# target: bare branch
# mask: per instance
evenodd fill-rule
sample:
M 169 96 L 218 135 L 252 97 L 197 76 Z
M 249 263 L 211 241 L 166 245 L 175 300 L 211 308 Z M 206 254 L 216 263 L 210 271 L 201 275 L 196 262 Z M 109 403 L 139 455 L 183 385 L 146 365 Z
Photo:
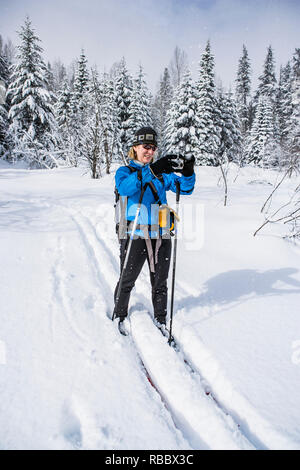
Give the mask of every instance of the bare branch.
M 269 196 L 266 200 L 261 209 L 261 212 L 262 214 L 268 202 L 272 197 L 276 190 L 277 190 L 284 180 L 288 175 L 290 170 L 287 170 L 286 172 L 280 181 L 275 187 Z

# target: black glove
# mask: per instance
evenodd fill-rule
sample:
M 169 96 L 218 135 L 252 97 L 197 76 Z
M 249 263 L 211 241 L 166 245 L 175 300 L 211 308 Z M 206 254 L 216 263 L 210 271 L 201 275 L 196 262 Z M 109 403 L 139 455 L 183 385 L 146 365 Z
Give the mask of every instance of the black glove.
M 193 155 L 190 157 L 185 157 L 184 160 L 184 165 L 182 169 L 176 170 L 179 172 L 184 176 L 188 177 L 193 175 L 194 172 L 195 158 Z
M 174 155 L 170 154 L 165 156 L 150 164 L 150 167 L 156 176 L 157 175 L 164 173 L 171 173 L 175 171 L 179 171 L 177 169 L 177 163 L 174 161 L 178 159 L 178 155 Z

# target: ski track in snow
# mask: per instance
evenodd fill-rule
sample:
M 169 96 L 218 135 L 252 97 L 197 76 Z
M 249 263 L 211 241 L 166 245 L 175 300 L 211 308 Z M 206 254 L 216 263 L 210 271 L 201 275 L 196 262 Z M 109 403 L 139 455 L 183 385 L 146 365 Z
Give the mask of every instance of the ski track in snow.
M 104 291 L 103 297 L 106 299 L 113 298 L 113 293 L 107 279 L 114 278 L 113 286 L 117 283 L 118 276 L 119 264 L 112 250 L 117 247 L 117 242 L 114 247 L 109 244 L 101 237 L 100 237 L 94 224 L 90 217 L 72 209 L 67 208 L 80 234 L 83 244 L 92 263 L 95 275 L 99 284 Z M 190 363 L 181 350 L 177 355 L 192 380 L 189 387 L 198 389 L 206 401 L 205 406 L 213 406 L 215 410 L 214 414 L 218 417 L 221 430 L 220 434 L 228 434 L 228 424 L 230 421 L 230 429 L 229 433 L 232 437 L 232 441 L 228 440 L 229 447 L 240 441 L 240 447 L 238 443 L 236 448 L 255 448 L 250 444 L 248 436 L 243 437 L 238 425 L 229 414 L 225 407 L 223 407 L 213 398 L 212 391 L 207 395 L 207 386 L 201 375 L 199 370 Z M 155 385 L 156 390 L 160 395 L 162 401 L 167 408 L 171 415 L 176 427 L 180 429 L 187 440 L 196 448 L 213 448 L 215 440 L 215 428 L 211 440 L 207 444 L 207 435 L 200 436 L 198 431 L 193 431 L 188 424 L 190 417 L 184 417 L 182 411 L 171 405 L 172 401 L 169 396 L 160 386 L 151 375 L 151 364 L 145 365 L 146 361 L 143 356 L 143 352 L 135 338 L 132 342 L 140 359 L 142 368 L 144 368 L 150 382 Z M 145 310 L 149 311 L 150 303 L 146 294 L 139 292 L 138 296 L 133 293 L 132 298 L 137 302 L 130 309 L 130 311 Z M 180 283 L 178 291 L 182 297 L 195 294 L 192 289 L 188 289 L 186 283 Z M 149 292 L 149 282 L 147 285 L 146 273 L 142 271 L 139 281 L 142 285 L 144 292 Z M 106 314 L 110 319 L 113 306 L 113 301 L 109 305 L 106 300 Z M 153 324 L 153 331 L 150 333 L 156 333 L 156 328 Z M 166 341 L 162 336 L 161 340 Z
M 283 435 L 274 430 L 270 425 L 248 401 L 235 389 L 217 361 L 206 347 L 201 338 L 194 332 L 192 328 L 179 318 L 174 317 L 173 326 L 173 336 L 179 348 L 184 360 L 194 372 L 198 373 L 205 388 L 223 411 L 231 416 L 238 425 L 241 431 L 256 448 L 264 450 L 270 448 L 274 448 L 274 441 L 276 444 L 275 448 L 292 449 L 297 448 L 297 443 L 292 443 Z M 208 307 L 204 312 L 200 322 L 219 313 L 219 309 L 212 309 Z M 178 287 L 181 287 L 182 296 L 188 297 L 193 294 L 184 282 L 178 282 Z M 184 310 L 182 303 L 182 299 L 178 297 L 178 302 L 179 310 Z M 299 245 L 294 245 L 293 249 L 297 252 L 299 249 Z
M 95 227 L 89 218 L 82 214 L 69 208 L 64 207 L 70 214 L 72 219 L 78 230 L 84 247 L 90 260 L 92 261 L 92 268 L 97 280 L 98 288 L 104 289 L 102 296 L 106 303 L 106 315 L 111 321 L 111 317 L 113 306 L 113 302 L 109 303 L 106 299 L 113 299 L 113 292 L 109 284 L 106 279 L 110 278 L 112 274 L 115 274 L 115 284 L 119 275 L 115 272 L 119 269 L 114 256 L 111 251 L 106 245 L 103 239 L 98 236 Z M 75 448 L 80 447 L 82 439 L 80 422 L 72 410 L 71 405 L 66 403 L 65 415 L 68 419 L 63 420 L 68 424 L 64 425 L 63 433 L 65 437 L 71 444 Z M 123 340 L 134 349 L 135 354 L 137 353 L 141 368 L 146 376 L 152 387 L 151 378 L 148 373 L 134 342 L 130 337 Z M 170 415 L 170 420 L 178 431 L 182 434 L 181 429 L 177 426 L 171 413 L 167 408 L 161 396 L 159 395 L 162 400 L 162 405 Z M 76 327 L 72 326 L 76 333 Z M 108 269 L 109 265 L 113 270 Z M 119 336 L 119 331 L 115 333 Z M 123 338 L 119 337 L 120 341 Z
M 56 317 L 61 311 L 66 322 L 64 326 L 73 334 L 84 363 L 88 360 L 90 365 L 98 365 L 96 349 L 91 350 L 91 339 L 88 332 L 83 333 L 79 321 L 74 314 L 67 290 L 73 287 L 68 285 L 72 274 L 64 267 L 67 260 L 66 245 L 67 241 L 62 236 L 58 236 L 53 254 L 54 262 L 50 271 L 52 284 L 52 300 L 49 311 L 50 334 L 53 342 L 57 329 L 61 327 L 61 318 Z M 65 402 L 62 409 L 60 434 L 53 437 L 54 441 L 60 445 L 61 437 L 65 440 L 63 445 L 71 449 L 91 449 L 105 446 L 105 440 L 109 443 L 106 448 L 118 448 L 119 444 L 117 437 L 113 438 L 113 432 L 107 428 L 99 429 L 96 417 L 88 409 L 88 405 L 72 390 L 78 379 L 76 372 L 71 384 L 70 397 Z M 83 214 L 75 213 L 68 208 L 67 210 L 78 232 L 83 247 L 88 258 L 91 263 L 89 264 L 91 275 L 90 279 L 99 292 L 100 288 L 105 291 L 100 294 L 101 300 L 106 306 L 106 315 L 102 314 L 107 321 L 106 316 L 111 320 L 110 314 L 113 306 L 113 301 L 110 302 L 106 299 L 112 299 L 113 294 L 107 279 L 111 278 L 112 272 L 107 268 L 109 261 L 107 255 L 111 251 L 105 251 L 96 235 L 94 227 Z M 167 426 L 174 435 L 178 434 L 182 436 L 182 432 L 174 423 L 171 415 L 163 403 L 159 404 L 165 411 L 160 413 L 162 417 L 167 413 L 169 417 L 165 422 Z M 125 338 L 124 343 L 127 349 L 131 343 L 133 353 L 136 357 L 136 348 L 132 340 Z M 138 355 L 137 359 L 141 367 L 141 377 L 145 379 L 144 365 Z M 119 344 L 122 340 L 116 328 L 116 338 Z M 153 402 L 153 397 L 150 393 L 149 400 Z M 147 379 L 145 385 L 149 388 Z M 190 448 L 187 441 L 186 448 Z M 109 260 L 113 263 L 114 257 Z M 101 441 L 101 432 L 103 435 Z
M 259 413 L 232 385 L 229 378 L 224 373 L 218 362 L 206 347 L 201 338 L 193 331 L 191 327 L 175 317 L 173 323 L 173 336 L 178 346 L 183 359 L 190 368 L 191 371 L 198 374 L 205 389 L 215 401 L 217 405 L 221 408 L 226 415 L 230 415 L 234 421 L 249 441 L 257 448 L 263 450 L 274 447 L 274 442 L 277 443 L 277 448 L 292 449 L 297 448 L 297 444 L 291 444 L 289 440 L 270 427 L 270 425 Z M 187 286 L 185 282 L 178 282 L 175 288 L 180 287 L 181 295 L 186 298 L 194 293 Z M 203 318 L 199 320 L 204 322 L 207 318 L 219 313 L 219 310 L 215 311 L 209 308 L 204 311 Z M 179 309 L 183 309 L 182 300 L 179 295 L 178 301 Z M 293 248 L 298 251 L 298 245 Z
M 173 336 L 179 348 L 184 360 L 188 364 L 192 371 L 198 373 L 205 388 L 210 394 L 224 413 L 229 414 L 238 425 L 244 434 L 248 439 L 256 448 L 264 450 L 270 448 L 274 448 L 274 441 L 276 444 L 276 448 L 291 449 L 297 448 L 297 443 L 292 443 L 283 435 L 272 429 L 270 425 L 248 401 L 232 385 L 229 378 L 224 373 L 221 367 L 217 361 L 206 347 L 201 338 L 193 331 L 191 327 L 175 317 L 173 324 Z M 183 296 L 187 297 L 193 294 L 184 282 L 178 282 L 178 287 L 181 287 L 181 292 Z M 215 311 L 209 308 L 204 311 L 203 318 L 199 320 L 204 322 L 207 318 L 219 313 L 219 310 Z M 178 298 L 179 309 L 185 309 L 182 305 L 182 300 Z M 293 247 L 296 252 L 300 250 L 299 245 L 295 243 Z
M 156 328 L 147 312 L 140 312 L 131 315 L 132 334 L 140 354 L 153 382 L 174 416 L 174 420 L 195 448 L 200 448 L 216 450 L 220 449 L 243 450 L 254 450 L 254 447 L 239 429 L 233 419 L 220 408 L 211 396 L 207 396 L 198 373 L 192 372 L 179 353 L 169 346 L 166 340 Z
M 101 268 L 101 266 L 106 266 L 106 263 L 110 260 L 108 260 L 105 252 L 99 253 L 100 249 L 99 245 L 95 239 L 95 236 L 92 230 L 87 218 L 81 214 L 80 215 L 73 213 L 71 218 L 77 227 L 86 250 L 89 258 L 91 260 L 95 276 L 104 293 L 102 296 L 106 304 L 106 316 L 111 319 L 111 315 L 113 306 L 113 302 L 106 300 L 112 298 L 111 288 L 107 280 L 111 277 L 111 272 L 107 270 L 104 272 Z
M 111 320 L 113 308 L 113 291 L 119 276 L 119 245 L 116 237 L 102 233 L 102 217 L 88 199 L 66 198 L 57 199 L 46 197 L 16 198 L 12 192 L 12 201 L 1 203 L 4 213 L 8 211 L 9 218 L 3 217 L 2 226 L 17 232 L 47 232 L 45 259 L 48 251 L 50 261 L 45 272 L 49 282 L 44 298 L 50 301 L 45 307 L 48 317 L 41 332 L 49 343 L 41 344 L 42 355 L 36 364 L 36 372 L 41 361 L 48 361 L 49 366 L 59 360 L 63 364 L 49 375 L 49 384 L 45 366 L 40 371 L 39 383 L 43 392 L 43 380 L 50 390 L 54 378 L 57 384 L 62 377 L 61 387 L 50 396 L 47 405 L 56 415 L 41 430 L 45 429 L 45 436 L 34 433 L 41 423 L 28 421 L 28 431 L 31 425 L 35 442 L 48 445 L 45 437 L 51 428 L 54 447 L 71 449 L 122 448 L 122 441 L 136 408 L 130 408 L 129 416 L 121 411 L 125 424 L 119 428 L 117 419 L 107 416 L 99 402 L 99 386 L 105 374 L 110 384 L 108 397 L 102 389 L 105 404 L 116 402 L 117 413 L 120 413 L 119 404 L 111 397 L 115 390 L 115 377 L 109 374 L 112 363 L 102 353 L 111 347 L 115 359 L 123 357 L 123 365 L 129 366 L 129 370 L 119 367 L 119 383 L 123 370 L 128 372 L 121 382 L 129 398 L 140 385 L 139 396 L 146 412 L 148 400 L 150 413 L 161 420 L 162 426 L 155 424 L 153 430 L 165 429 L 174 448 L 190 447 L 196 449 L 238 448 L 243 449 L 298 449 L 299 445 L 283 426 L 279 427 L 256 401 L 251 402 L 251 394 L 244 396 L 235 376 L 227 375 L 226 360 L 214 354 L 206 342 L 205 321 L 231 308 L 231 304 L 225 305 L 198 300 L 202 296 L 201 286 L 190 286 L 188 277 L 176 278 L 175 313 L 172 331 L 178 348 L 171 348 L 152 321 L 151 289 L 147 263 L 141 273 L 131 296 L 131 303 L 127 325 L 132 330 L 128 338 L 122 337 Z M 290 249 L 296 257 L 300 252 L 300 244 L 290 241 Z M 16 431 L 12 439 L 19 445 L 23 443 Z M 89 383 L 89 393 L 84 392 L 83 383 Z M 138 449 L 139 436 L 134 434 L 134 443 Z M 153 442 L 148 432 L 148 439 L 142 439 L 143 443 Z M 128 385 L 128 378 L 135 384 L 133 390 Z M 102 341 L 107 344 L 101 349 L 99 331 Z M 282 407 L 288 406 L 283 394 Z M 126 435 L 125 446 L 131 441 Z M 54 359 L 45 357 L 50 352 Z M 52 405 L 58 401 L 58 410 Z M 94 378 L 97 385 L 93 393 Z M 217 353 L 222 355 L 223 350 L 219 348 Z M 68 378 L 62 375 L 68 370 Z M 35 350 L 40 350 L 36 341 Z M 20 252 L 17 262 L 22 260 Z M 139 412 L 135 417 L 139 420 Z
M 53 283 L 53 301 L 54 305 L 57 303 L 61 305 L 64 314 L 68 324 L 73 332 L 80 342 L 88 342 L 88 337 L 84 335 L 73 320 L 72 313 L 72 309 L 69 300 L 68 296 L 66 294 L 66 290 L 67 274 L 63 268 L 64 256 L 63 241 L 60 236 L 57 241 L 56 260 L 54 265 L 52 269 Z M 51 324 L 51 328 L 52 336 L 53 337 L 55 329 L 55 320 L 52 320 Z
M 229 379 L 225 376 L 218 363 L 212 358 L 199 337 L 194 337 L 193 348 L 189 341 L 194 332 L 184 324 L 186 331 L 182 333 L 183 324 L 175 320 L 173 327 L 173 335 L 180 349 L 178 354 L 190 374 L 197 378 L 198 384 L 206 393 L 208 400 L 213 400 L 215 405 L 224 415 L 225 421 L 229 416 L 232 421 L 232 431 L 234 435 L 234 427 L 240 431 L 254 448 L 267 449 L 270 442 L 277 442 L 279 448 L 291 448 L 289 441 L 270 427 L 269 423 L 263 418 L 259 414 L 246 399 L 233 389 Z M 150 288 L 146 273 L 143 269 L 137 282 L 143 289 L 136 295 L 133 291 L 132 298 L 135 302 L 130 308 L 129 313 L 139 310 L 151 311 L 152 307 L 149 297 L 145 293 L 149 294 Z M 91 219 L 86 217 L 90 228 L 94 233 L 95 241 L 101 244 L 106 257 L 104 267 L 110 266 L 117 273 L 119 268 L 112 250 L 117 244 L 113 247 L 97 234 L 97 231 Z M 182 302 L 189 297 L 199 294 L 184 281 L 176 282 L 177 301 L 179 308 L 185 308 Z M 153 378 L 145 366 L 142 351 L 137 345 L 137 341 L 134 342 L 142 359 L 142 363 L 149 374 L 164 402 L 174 415 L 174 423 L 178 422 L 176 414 L 170 405 L 168 399 Z M 213 376 L 208 372 L 209 366 L 205 366 L 205 360 L 209 363 L 213 371 L 218 370 L 219 379 L 217 385 L 214 380 L 209 379 Z M 215 310 L 209 308 L 204 311 L 203 320 L 216 314 Z M 299 250 L 299 246 L 294 246 L 295 251 Z M 228 391 L 224 397 L 224 389 Z M 96 264 L 99 258 L 95 257 Z M 268 439 L 268 434 L 273 437 Z
M 197 387 L 201 388 L 201 394 L 204 390 L 208 402 L 212 402 L 217 410 L 217 414 L 221 414 L 224 421 L 224 426 L 226 422 L 231 421 L 232 435 L 238 434 L 241 430 L 248 442 L 252 442 L 258 443 L 258 439 L 247 432 L 247 426 L 241 427 L 242 417 L 236 414 L 222 403 L 214 394 L 213 386 L 212 388 L 203 377 L 201 369 L 192 359 L 192 357 L 185 354 L 185 343 L 182 342 L 176 332 L 176 327 L 174 324 L 173 329 L 173 335 L 176 341 L 177 349 L 177 355 L 181 360 L 184 365 L 186 370 L 193 378 Z M 193 295 L 193 290 L 186 287 L 186 283 L 179 283 L 179 290 L 182 296 L 186 297 L 192 293 Z M 143 310 L 147 311 L 149 316 L 149 309 L 141 302 L 137 302 L 138 310 Z M 145 291 L 149 290 L 146 284 L 145 274 L 143 277 L 142 284 Z M 132 308 L 133 313 L 137 309 L 135 305 Z M 163 391 L 161 391 L 164 399 L 168 401 L 168 398 L 164 397 Z M 160 390 L 160 385 L 156 383 L 158 390 Z M 153 331 L 157 328 L 152 325 Z M 138 335 L 136 335 L 136 343 L 138 339 Z M 138 296 L 138 300 L 140 300 L 140 293 Z M 135 317 L 134 313 L 131 317 Z M 214 441 L 212 438 L 212 445 Z M 251 444 L 249 446 L 251 449 Z

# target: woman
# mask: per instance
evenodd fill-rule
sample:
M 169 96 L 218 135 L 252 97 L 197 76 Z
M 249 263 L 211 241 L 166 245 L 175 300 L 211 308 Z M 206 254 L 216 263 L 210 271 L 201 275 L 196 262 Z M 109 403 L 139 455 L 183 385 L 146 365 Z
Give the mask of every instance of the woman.
M 151 127 L 145 127 L 138 130 L 135 136 L 132 148 L 129 153 L 130 164 L 119 168 L 116 173 L 115 179 L 117 191 L 123 204 L 122 216 L 125 220 L 125 231 L 124 227 L 124 220 L 119 222 L 123 229 L 123 235 L 120 236 L 121 284 L 119 279 L 115 292 L 115 305 L 113 317 L 119 319 L 119 329 L 122 334 L 127 335 L 123 322 L 128 313 L 128 306 L 131 291 L 142 268 L 146 259 L 149 265 L 155 323 L 162 330 L 166 322 L 167 310 L 167 281 L 169 270 L 171 254 L 171 246 L 170 231 L 163 230 L 159 225 L 159 206 L 167 204 L 166 191 L 170 190 L 176 193 L 176 186 L 179 181 L 181 194 L 192 194 L 195 182 L 194 165 L 195 159 L 186 160 L 182 169 L 178 169 L 177 155 L 168 155 L 153 163 L 154 155 L 157 149 L 157 134 Z M 146 186 L 142 200 L 142 204 L 134 234 L 131 232 L 142 190 Z M 122 271 L 129 239 L 133 235 L 128 259 L 123 273 Z M 181 172 L 182 176 L 176 175 L 174 171 Z

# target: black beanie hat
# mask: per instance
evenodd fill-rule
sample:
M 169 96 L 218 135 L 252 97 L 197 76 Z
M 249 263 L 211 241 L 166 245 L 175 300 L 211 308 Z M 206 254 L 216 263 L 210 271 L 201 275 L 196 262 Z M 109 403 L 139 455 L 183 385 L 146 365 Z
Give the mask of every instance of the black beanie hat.
M 143 127 L 138 130 L 135 134 L 134 139 L 133 146 L 143 144 L 151 144 L 157 146 L 157 134 L 155 130 L 153 128 L 149 127 Z

